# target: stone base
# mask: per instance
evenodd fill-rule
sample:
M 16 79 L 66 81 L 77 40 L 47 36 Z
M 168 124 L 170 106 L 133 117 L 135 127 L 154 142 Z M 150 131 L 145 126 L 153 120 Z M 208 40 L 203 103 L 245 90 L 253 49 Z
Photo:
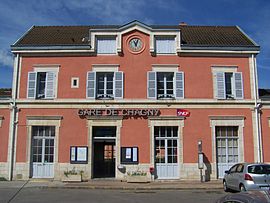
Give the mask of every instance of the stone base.
M 133 176 L 127 176 L 127 177 L 126 179 L 128 183 L 147 183 L 151 181 L 148 176 L 139 176 L 135 175 Z
M 70 175 L 66 176 L 64 175 L 61 179 L 62 182 L 81 182 L 82 180 L 82 178 L 80 174 L 78 175 Z

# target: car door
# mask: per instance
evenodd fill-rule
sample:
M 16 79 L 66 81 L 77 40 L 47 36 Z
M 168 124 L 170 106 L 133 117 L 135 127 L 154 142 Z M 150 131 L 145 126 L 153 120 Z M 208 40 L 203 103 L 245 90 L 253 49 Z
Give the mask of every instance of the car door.
M 228 187 L 232 189 L 235 189 L 235 176 L 236 170 L 239 164 L 235 164 L 237 165 L 232 166 L 229 171 L 226 178 L 227 184 Z

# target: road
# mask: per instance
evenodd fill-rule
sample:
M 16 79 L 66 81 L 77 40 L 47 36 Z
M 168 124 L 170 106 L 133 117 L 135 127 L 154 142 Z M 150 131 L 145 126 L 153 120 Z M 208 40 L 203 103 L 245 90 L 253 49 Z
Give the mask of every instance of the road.
M 139 191 L 133 190 L 104 190 L 82 189 L 59 189 L 41 188 L 38 187 L 34 188 L 24 188 L 18 192 L 18 188 L 0 188 L 0 203 L 8 203 L 6 202 L 14 203 L 49 203 L 53 202 L 62 203 L 77 203 L 81 202 L 98 203 L 136 203 L 140 202 L 153 203 L 181 203 L 179 202 L 188 203 L 209 203 L 213 202 L 220 197 L 224 196 L 226 193 L 221 190 L 159 190 L 155 191 L 151 190 L 143 190 Z M 15 195 L 17 191 L 17 195 Z

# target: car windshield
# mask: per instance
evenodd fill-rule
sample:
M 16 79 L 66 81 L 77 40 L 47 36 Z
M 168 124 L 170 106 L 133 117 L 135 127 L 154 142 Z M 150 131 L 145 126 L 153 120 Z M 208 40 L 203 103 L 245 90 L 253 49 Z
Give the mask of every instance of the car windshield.
M 257 174 L 270 174 L 270 165 L 250 165 L 252 166 L 248 166 L 248 173 Z

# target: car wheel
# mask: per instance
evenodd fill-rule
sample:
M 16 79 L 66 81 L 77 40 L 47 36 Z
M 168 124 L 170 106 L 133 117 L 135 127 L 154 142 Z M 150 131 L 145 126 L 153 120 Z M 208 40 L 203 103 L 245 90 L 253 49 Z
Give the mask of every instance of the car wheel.
M 242 184 L 241 184 L 239 188 L 240 190 L 240 192 L 245 192 L 246 190 L 245 186 Z
M 227 184 L 225 180 L 223 182 L 223 188 L 225 192 L 228 192 L 229 191 L 229 187 L 228 189 Z

